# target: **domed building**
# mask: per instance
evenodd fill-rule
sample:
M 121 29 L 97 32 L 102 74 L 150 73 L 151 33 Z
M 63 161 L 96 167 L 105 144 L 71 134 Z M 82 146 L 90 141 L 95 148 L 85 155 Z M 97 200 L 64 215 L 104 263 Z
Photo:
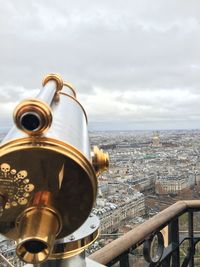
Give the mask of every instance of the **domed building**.
M 152 147 L 161 147 L 162 145 L 162 143 L 160 143 L 160 136 L 158 131 L 157 131 L 153 133 L 152 140 Z

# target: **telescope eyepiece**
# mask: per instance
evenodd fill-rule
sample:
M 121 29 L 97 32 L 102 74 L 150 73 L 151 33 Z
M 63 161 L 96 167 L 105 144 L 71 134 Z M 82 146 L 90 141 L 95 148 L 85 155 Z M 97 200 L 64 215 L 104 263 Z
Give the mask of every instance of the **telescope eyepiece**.
M 29 240 L 23 243 L 23 245 L 22 245 L 27 252 L 34 254 L 36 254 L 43 251 L 43 250 L 47 249 L 47 245 L 41 241 L 37 240 L 32 239 L 34 240 Z
M 52 114 L 51 109 L 47 104 L 40 100 L 34 99 L 30 99 L 22 102 L 17 106 L 15 110 L 13 115 L 14 119 L 14 121 L 17 127 L 24 132 L 30 135 L 40 135 L 50 127 L 52 122 Z
M 48 258 L 51 253 L 56 236 L 58 235 L 62 228 L 62 223 L 61 218 L 57 210 L 51 207 L 52 201 L 52 194 L 47 191 L 36 192 L 32 200 L 31 206 L 24 210 L 19 216 L 16 222 L 17 231 L 19 236 L 17 245 L 16 252 L 20 259 L 28 263 L 39 263 L 44 261 Z
M 23 243 L 19 245 L 18 244 L 17 251 L 16 251 L 21 260 L 28 263 L 40 263 L 46 260 L 49 256 L 51 251 L 49 246 L 40 240 L 30 239 L 31 240 L 27 240 Z
M 41 117 L 35 112 L 28 112 L 26 113 L 25 113 L 21 116 L 20 120 L 21 126 L 25 131 L 36 131 L 40 129 L 41 127 Z

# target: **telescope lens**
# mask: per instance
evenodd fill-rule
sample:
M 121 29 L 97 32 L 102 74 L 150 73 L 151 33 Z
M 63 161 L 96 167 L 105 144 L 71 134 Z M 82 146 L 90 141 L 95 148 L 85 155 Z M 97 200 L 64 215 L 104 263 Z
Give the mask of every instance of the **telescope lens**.
M 47 250 L 47 245 L 42 242 L 38 240 L 32 240 L 25 242 L 23 245 L 26 251 L 30 252 L 28 253 L 36 254 L 45 250 L 46 248 Z
M 25 113 L 27 114 L 23 114 L 23 116 L 21 118 L 21 124 L 24 129 L 29 131 L 33 131 L 38 130 L 39 126 L 40 128 L 41 123 L 40 116 L 39 118 L 38 114 L 34 113 Z

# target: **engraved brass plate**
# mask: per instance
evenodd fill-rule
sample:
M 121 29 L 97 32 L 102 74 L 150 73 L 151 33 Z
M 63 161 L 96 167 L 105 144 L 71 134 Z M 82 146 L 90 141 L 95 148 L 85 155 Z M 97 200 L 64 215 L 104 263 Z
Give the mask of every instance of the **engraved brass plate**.
M 5 204 L 5 209 L 10 209 L 11 207 L 15 207 L 19 205 L 25 205 L 28 203 L 30 196 L 30 191 L 31 193 L 34 189 L 34 185 L 30 183 L 30 181 L 28 177 L 28 172 L 25 170 L 21 170 L 17 171 L 16 169 L 11 167 L 9 164 L 4 162 L 0 166 L 0 189 L 2 193 L 6 195 L 7 199 L 6 206 Z

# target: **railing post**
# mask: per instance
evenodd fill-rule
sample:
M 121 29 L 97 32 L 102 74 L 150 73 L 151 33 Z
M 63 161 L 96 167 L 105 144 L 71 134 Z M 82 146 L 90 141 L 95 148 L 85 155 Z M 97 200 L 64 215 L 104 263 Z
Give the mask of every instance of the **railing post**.
M 194 236 L 193 221 L 193 213 L 194 212 L 190 211 L 188 213 L 188 225 L 189 241 L 189 247 L 191 254 L 191 256 L 189 264 L 190 267 L 194 267 L 194 257 L 195 251 L 194 240 Z
M 173 250 L 174 248 L 174 252 L 172 254 L 172 267 L 179 267 L 180 265 L 180 259 L 179 242 L 179 229 L 178 218 L 174 218 L 169 224 L 169 243 L 171 243 L 172 247 Z
M 120 256 L 120 267 L 130 267 L 129 262 L 129 256 L 128 252 L 125 252 L 124 254 Z

